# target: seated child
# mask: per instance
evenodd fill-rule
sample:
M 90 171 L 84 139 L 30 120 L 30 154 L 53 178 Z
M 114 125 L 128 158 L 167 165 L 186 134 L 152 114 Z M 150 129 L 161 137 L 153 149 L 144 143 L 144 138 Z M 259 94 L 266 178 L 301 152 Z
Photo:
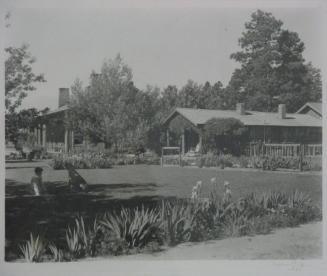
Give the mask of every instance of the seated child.
M 46 193 L 46 190 L 42 180 L 42 175 L 43 169 L 40 167 L 36 167 L 34 171 L 35 171 L 35 175 L 33 176 L 31 180 L 31 184 L 32 184 L 34 192 L 36 196 L 39 196 Z

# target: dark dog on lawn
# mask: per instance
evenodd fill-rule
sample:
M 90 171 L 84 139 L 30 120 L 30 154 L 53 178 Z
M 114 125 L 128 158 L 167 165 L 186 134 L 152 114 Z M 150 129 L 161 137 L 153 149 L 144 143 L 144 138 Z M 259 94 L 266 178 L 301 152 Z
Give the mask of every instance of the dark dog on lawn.
M 69 181 L 68 179 L 68 184 L 70 189 L 75 192 L 79 192 L 83 191 L 83 192 L 87 191 L 88 186 L 86 181 L 85 180 L 76 170 L 72 164 L 67 163 L 65 166 L 68 171 Z

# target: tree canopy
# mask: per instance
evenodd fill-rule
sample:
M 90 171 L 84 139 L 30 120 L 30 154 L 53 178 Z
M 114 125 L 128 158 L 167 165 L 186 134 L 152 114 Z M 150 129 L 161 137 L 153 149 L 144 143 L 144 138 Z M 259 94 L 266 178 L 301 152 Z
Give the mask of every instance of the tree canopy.
M 226 91 L 226 95 L 227 101 L 230 106 L 234 106 L 238 102 L 245 102 L 248 108 L 253 110 L 268 111 L 274 111 L 279 103 L 285 103 L 289 112 L 294 112 L 304 104 L 309 101 L 317 101 L 321 100 L 321 82 L 319 70 L 315 69 L 310 63 L 306 63 L 302 55 L 305 48 L 298 34 L 283 28 L 283 22 L 275 18 L 272 14 L 258 10 L 252 14 L 250 21 L 245 23 L 245 30 L 239 40 L 239 44 L 242 50 L 235 53 L 231 54 L 231 58 L 240 63 L 241 67 L 235 70 L 232 76 Z
M 49 109 L 47 108 L 45 109 L 40 111 L 34 108 L 29 108 L 31 109 L 24 109 L 18 112 L 13 112 L 5 115 L 5 137 L 6 141 L 10 141 L 16 144 L 20 135 L 20 130 L 25 129 L 30 129 L 36 126 L 39 122 L 39 115 L 43 114 Z
M 5 99 L 6 113 L 10 113 L 15 112 L 17 108 L 21 105 L 22 101 L 28 94 L 28 92 L 32 91 L 36 89 L 35 83 L 41 82 L 45 82 L 43 74 L 35 74 L 33 71 L 32 65 L 36 60 L 31 54 L 28 50 L 28 46 L 29 45 L 25 44 L 20 47 L 8 47 L 4 49 L 8 56 L 5 62 Z
M 109 146 L 113 146 L 119 151 L 131 147 L 141 147 L 151 126 L 156 110 L 153 102 L 156 97 L 154 93 L 143 92 L 135 87 L 132 80 L 132 71 L 123 61 L 119 54 L 115 59 L 106 61 L 103 63 L 100 74 L 91 73 L 90 84 L 85 88 L 78 79 L 72 87 L 72 96 L 70 113 L 70 123 L 84 134 L 91 138 L 92 142 L 104 142 Z
M 17 109 L 21 104 L 24 98 L 29 94 L 27 93 L 36 89 L 35 85 L 36 83 L 45 82 L 44 74 L 35 74 L 32 67 L 36 60 L 29 51 L 29 47 L 26 43 L 19 47 L 10 46 L 5 48 L 5 105 L 6 109 L 5 114 L 5 137 L 6 141 L 10 141 L 16 144 L 18 139 L 19 131 L 22 128 L 31 128 L 40 112 L 44 112 L 46 109 L 42 111 L 38 111 L 34 108 L 21 110 L 19 113 Z M 5 16 L 5 27 L 8 28 L 10 27 L 9 19 L 11 15 L 8 12 Z

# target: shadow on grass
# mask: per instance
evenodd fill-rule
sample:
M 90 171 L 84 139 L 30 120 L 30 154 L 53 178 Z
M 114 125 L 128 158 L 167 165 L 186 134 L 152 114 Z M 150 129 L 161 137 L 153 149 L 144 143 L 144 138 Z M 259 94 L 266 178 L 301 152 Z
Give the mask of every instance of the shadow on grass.
M 5 163 L 11 164 L 14 163 L 32 163 L 41 162 L 37 160 L 36 160 L 20 159 L 18 160 L 5 160 Z
M 156 184 L 152 183 L 132 184 L 125 183 L 115 184 L 95 184 L 89 186 L 89 191 L 85 193 L 71 193 L 66 182 L 46 182 L 48 193 L 47 195 L 37 197 L 33 195 L 33 191 L 31 185 L 27 183 L 21 183 L 10 179 L 6 179 L 5 221 L 6 223 L 6 260 L 17 258 L 19 254 L 18 245 L 29 238 L 31 232 L 42 236 L 60 245 L 65 246 L 65 233 L 67 226 L 73 223 L 75 218 L 79 215 L 83 216 L 86 222 L 91 223 L 95 217 L 109 211 L 118 210 L 122 207 L 132 208 L 143 205 L 149 207 L 155 207 L 162 199 L 172 199 L 175 197 L 163 197 L 155 195 L 135 195 L 141 191 L 151 191 L 155 190 Z M 122 192 L 131 194 L 128 198 L 120 198 L 119 196 Z
M 33 169 L 37 166 L 13 166 L 11 167 L 12 166 L 4 168 L 7 170 L 16 169 L 20 169 L 33 168 Z M 42 166 L 42 165 L 39 167 L 45 167 L 47 166 Z

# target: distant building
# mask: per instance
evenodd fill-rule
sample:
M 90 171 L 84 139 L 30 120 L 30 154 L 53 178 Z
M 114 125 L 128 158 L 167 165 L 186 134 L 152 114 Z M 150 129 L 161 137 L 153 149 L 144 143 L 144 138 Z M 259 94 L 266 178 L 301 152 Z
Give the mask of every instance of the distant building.
M 181 131 L 182 135 L 181 140 L 181 150 L 183 154 L 193 149 L 202 145 L 203 131 L 206 122 L 213 118 L 234 118 L 240 120 L 248 130 L 248 142 L 279 143 L 289 143 L 322 144 L 322 138 L 321 103 L 307 103 L 296 113 L 291 114 L 286 112 L 286 108 L 284 104 L 279 105 L 278 113 L 250 111 L 246 110 L 244 104 L 240 103 L 235 110 L 216 110 L 185 108 L 177 108 L 164 120 L 163 125 L 167 132 L 167 145 L 169 145 L 169 136 L 173 134 L 170 129 L 174 121 L 181 120 L 185 123 Z M 89 144 L 86 138 L 77 134 L 65 124 L 68 115 L 70 97 L 68 88 L 59 88 L 59 95 L 58 108 L 40 116 L 40 124 L 32 130 L 36 139 L 36 143 L 46 149 L 49 153 L 68 152 L 76 146 L 87 147 Z
M 59 88 L 59 95 L 58 108 L 41 115 L 39 119 L 40 124 L 32 130 L 36 139 L 36 144 L 43 147 L 49 153 L 59 153 L 68 152 L 75 148 L 79 147 L 85 148 L 92 147 L 88 139 L 77 133 L 73 130 L 66 124 L 69 114 L 69 107 L 70 95 L 69 88 Z M 98 143 L 97 145 L 93 146 L 100 149 L 104 149 L 104 143 Z
M 308 102 L 299 109 L 296 113 L 299 114 L 308 114 L 315 117 L 320 118 L 322 118 L 322 103 L 318 102 Z
M 164 120 L 163 125 L 166 129 L 167 133 L 167 146 L 174 146 L 169 144 L 169 136 L 171 132 L 171 127 L 175 120 L 179 120 L 183 121 L 183 128 L 179 133 L 183 133 L 181 139 L 181 149 L 183 154 L 194 148 L 198 145 L 202 146 L 203 130 L 207 121 L 213 118 L 234 118 L 240 120 L 248 130 L 248 142 L 279 143 L 293 143 L 318 144 L 322 144 L 322 120 L 316 116 L 298 113 L 292 114 L 286 113 L 286 108 L 284 104 L 279 105 L 278 113 L 250 111 L 245 110 L 244 104 L 240 103 L 235 110 L 215 110 L 184 108 L 177 108 Z
M 69 92 L 69 88 L 59 88 L 59 97 L 58 108 L 54 110 L 40 116 L 40 124 L 33 129 L 34 135 L 36 138 L 36 143 L 41 146 L 47 149 L 48 152 L 67 152 L 74 147 L 75 141 L 74 133 L 72 130 L 65 126 L 65 120 L 68 115 L 68 106 L 70 97 Z

